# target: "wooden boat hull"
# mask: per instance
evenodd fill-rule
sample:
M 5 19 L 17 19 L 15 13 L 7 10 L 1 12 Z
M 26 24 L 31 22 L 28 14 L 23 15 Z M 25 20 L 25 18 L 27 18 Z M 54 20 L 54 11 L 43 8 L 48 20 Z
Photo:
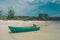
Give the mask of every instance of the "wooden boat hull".
M 40 29 L 40 27 L 32 27 L 34 26 L 22 27 L 12 26 L 8 26 L 11 32 L 23 32 L 32 31 L 36 31 Z

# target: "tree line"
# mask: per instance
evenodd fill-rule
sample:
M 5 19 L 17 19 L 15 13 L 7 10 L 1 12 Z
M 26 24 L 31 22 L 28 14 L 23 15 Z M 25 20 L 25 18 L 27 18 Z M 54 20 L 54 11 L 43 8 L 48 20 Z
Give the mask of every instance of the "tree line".
M 33 15 L 33 17 L 25 16 L 15 16 L 15 11 L 13 9 L 9 9 L 11 10 L 8 10 L 8 15 L 6 16 L 2 16 L 2 11 L 0 9 L 0 21 L 1 19 L 8 20 L 47 20 L 48 18 L 48 14 L 40 13 L 39 12 L 38 17 L 34 17 Z

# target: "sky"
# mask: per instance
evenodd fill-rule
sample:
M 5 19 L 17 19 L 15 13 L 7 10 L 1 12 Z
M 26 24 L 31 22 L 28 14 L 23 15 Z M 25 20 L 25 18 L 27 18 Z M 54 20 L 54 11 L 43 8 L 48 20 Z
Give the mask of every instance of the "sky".
M 4 15 L 8 15 L 8 10 L 10 9 L 14 9 L 16 17 L 17 16 L 38 16 L 38 14 L 42 13 L 46 13 L 50 16 L 55 17 L 60 17 L 60 0 L 0 0 L 0 10 L 2 10 L 2 14 Z

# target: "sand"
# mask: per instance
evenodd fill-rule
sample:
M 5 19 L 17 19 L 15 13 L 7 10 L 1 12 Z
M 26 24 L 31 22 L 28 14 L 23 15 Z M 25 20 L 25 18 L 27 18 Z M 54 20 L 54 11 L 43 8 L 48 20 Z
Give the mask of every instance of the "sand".
M 43 21 L 23 21 L 17 20 L 19 21 L 13 20 L 7 20 L 9 21 L 0 20 L 0 40 L 60 40 L 60 21 L 45 21 L 47 22 Z M 33 23 L 37 25 L 38 26 L 40 26 L 40 30 L 38 31 L 29 32 L 15 33 L 11 33 L 8 27 L 9 25 L 14 26 L 32 26 Z

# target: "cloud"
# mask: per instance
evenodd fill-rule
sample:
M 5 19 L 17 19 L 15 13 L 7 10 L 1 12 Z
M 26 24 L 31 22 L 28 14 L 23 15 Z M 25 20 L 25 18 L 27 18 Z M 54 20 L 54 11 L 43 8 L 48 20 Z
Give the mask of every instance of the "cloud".
M 8 12 L 6 11 L 10 8 L 13 8 L 15 10 L 16 14 L 20 15 L 18 14 L 22 15 L 27 13 L 27 11 L 29 11 L 35 8 L 34 6 L 30 6 L 30 5 L 26 3 L 30 1 L 31 2 L 34 0 L 0 0 L 0 9 L 1 9 L 6 12 Z
M 37 7 L 37 6 L 41 6 L 47 4 L 48 2 L 59 3 L 60 3 L 60 0 L 0 0 L 0 9 L 1 9 L 5 12 L 3 13 L 7 13 L 9 8 L 13 8 L 15 10 L 16 14 L 14 15 L 29 15 L 30 12 L 30 15 L 35 14 L 33 15 L 37 14 L 35 12 L 35 10 L 33 13 L 32 11 L 38 8 Z M 38 11 L 36 11 L 37 12 L 38 14 Z M 34 5 L 31 5 L 32 4 Z

